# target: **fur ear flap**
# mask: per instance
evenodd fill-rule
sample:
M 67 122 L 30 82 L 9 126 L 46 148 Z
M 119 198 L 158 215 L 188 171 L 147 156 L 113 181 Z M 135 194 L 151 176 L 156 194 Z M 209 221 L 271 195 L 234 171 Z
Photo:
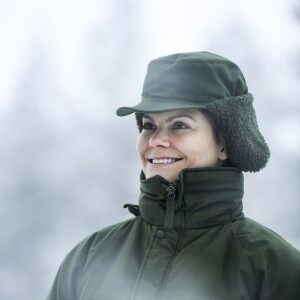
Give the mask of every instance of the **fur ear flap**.
M 219 127 L 221 128 L 225 138 L 229 164 L 233 166 L 237 167 L 246 172 L 256 172 L 265 167 L 270 156 L 270 150 L 258 128 L 255 111 L 252 104 L 253 100 L 253 96 L 249 93 L 241 96 L 227 98 L 218 100 L 208 105 L 206 109 L 213 114 Z

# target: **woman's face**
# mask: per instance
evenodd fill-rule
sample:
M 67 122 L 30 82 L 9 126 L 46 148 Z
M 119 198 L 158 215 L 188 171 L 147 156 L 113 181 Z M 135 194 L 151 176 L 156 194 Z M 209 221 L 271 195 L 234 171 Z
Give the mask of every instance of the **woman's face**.
M 167 112 L 146 114 L 143 118 L 143 129 L 138 138 L 137 143 L 137 150 L 146 179 L 156 175 L 160 175 L 170 182 L 177 180 L 180 171 L 185 168 L 213 167 L 221 165 L 221 162 L 227 158 L 223 145 L 218 144 L 214 135 L 212 127 L 205 115 L 201 111 L 194 109 L 187 109 L 183 110 L 175 110 Z

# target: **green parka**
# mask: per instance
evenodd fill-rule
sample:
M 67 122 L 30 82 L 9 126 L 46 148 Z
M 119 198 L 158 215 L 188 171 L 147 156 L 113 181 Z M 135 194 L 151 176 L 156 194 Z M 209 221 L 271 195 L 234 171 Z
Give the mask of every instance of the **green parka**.
M 98 231 L 81 242 L 67 255 L 59 270 L 47 300 L 155 300 L 180 300 L 217 300 L 221 299 L 236 300 L 240 299 L 279 300 L 300 300 L 300 253 L 277 234 L 252 220 L 244 217 L 242 210 L 243 184 L 243 174 L 236 168 L 208 168 L 206 169 L 186 169 L 181 172 L 177 183 L 171 184 L 159 176 L 141 180 L 141 192 L 138 206 L 129 205 L 129 208 L 137 217 Z

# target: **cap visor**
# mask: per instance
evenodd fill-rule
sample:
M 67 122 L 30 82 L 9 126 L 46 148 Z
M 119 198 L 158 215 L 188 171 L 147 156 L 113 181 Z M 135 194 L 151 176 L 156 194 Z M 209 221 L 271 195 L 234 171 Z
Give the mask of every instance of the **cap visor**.
M 144 101 L 134 106 L 130 107 L 121 107 L 117 109 L 116 114 L 119 116 L 126 116 L 133 113 L 137 112 L 144 113 L 155 113 L 167 111 L 180 109 L 197 108 L 205 108 L 206 106 L 205 104 L 201 105 L 197 104 L 192 104 L 176 102 L 165 102 L 154 100 L 150 100 L 152 101 Z

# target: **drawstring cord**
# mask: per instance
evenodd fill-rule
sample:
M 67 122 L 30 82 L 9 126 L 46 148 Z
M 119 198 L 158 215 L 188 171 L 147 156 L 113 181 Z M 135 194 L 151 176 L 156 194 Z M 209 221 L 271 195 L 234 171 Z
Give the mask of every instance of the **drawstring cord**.
M 176 189 L 174 185 L 173 184 L 169 184 L 171 185 L 166 186 L 167 197 L 166 208 L 166 213 L 165 217 L 164 226 L 165 228 L 172 229 L 173 225 L 174 214 L 175 208 L 175 203 Z
M 140 210 L 138 205 L 130 204 L 124 204 L 123 206 L 124 208 L 128 208 L 129 212 L 136 216 L 139 216 L 140 214 Z

